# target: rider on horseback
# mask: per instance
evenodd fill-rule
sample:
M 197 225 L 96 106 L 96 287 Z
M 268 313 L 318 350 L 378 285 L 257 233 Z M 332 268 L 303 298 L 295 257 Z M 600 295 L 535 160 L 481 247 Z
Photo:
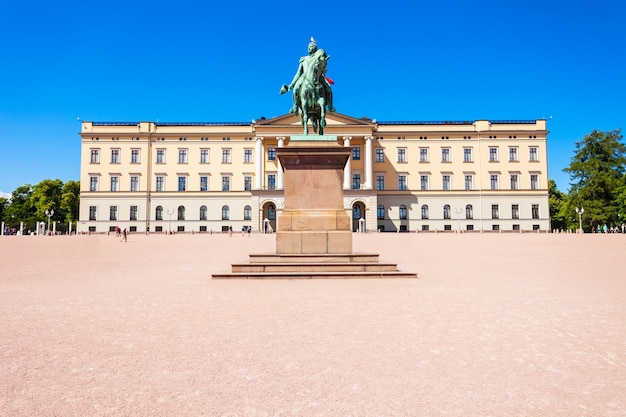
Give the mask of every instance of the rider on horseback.
M 312 65 L 315 58 L 314 56 L 318 49 L 316 43 L 312 41 L 309 43 L 308 48 L 309 55 L 300 58 L 299 65 L 297 71 L 289 85 L 283 85 L 280 91 L 281 95 L 290 90 L 293 90 L 293 106 L 289 112 L 295 115 L 298 115 L 299 94 L 301 86 L 304 81 L 304 75 L 309 72 L 310 66 Z M 329 83 L 324 74 L 320 74 L 319 80 L 317 80 L 321 85 L 324 98 L 329 112 L 334 112 L 335 110 L 333 104 L 332 91 Z

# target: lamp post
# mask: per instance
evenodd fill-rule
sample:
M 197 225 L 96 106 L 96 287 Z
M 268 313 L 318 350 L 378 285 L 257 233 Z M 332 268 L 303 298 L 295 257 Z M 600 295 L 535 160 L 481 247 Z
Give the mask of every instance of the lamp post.
M 174 213 L 174 211 L 175 210 L 167 208 L 167 213 L 169 217 L 169 234 L 171 234 L 171 217 Z
M 582 226 L 582 214 L 584 213 L 584 209 L 582 206 L 580 209 L 577 207 L 576 206 L 575 210 L 578 215 L 579 219 L 579 233 L 583 233 Z
M 48 227 L 47 231 L 49 235 L 50 233 L 50 220 L 51 218 L 54 214 L 54 210 L 52 209 L 50 210 L 46 210 L 45 213 L 47 215 L 48 219 Z
M 458 207 L 456 209 L 455 207 L 455 212 L 457 215 L 457 220 L 458 224 L 457 229 L 458 229 L 458 233 L 461 233 L 460 224 L 460 214 L 462 213 L 463 209 Z

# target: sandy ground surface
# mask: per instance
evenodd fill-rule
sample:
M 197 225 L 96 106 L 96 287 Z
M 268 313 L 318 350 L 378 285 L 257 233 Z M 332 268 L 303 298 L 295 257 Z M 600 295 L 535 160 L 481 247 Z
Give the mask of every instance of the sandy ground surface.
M 274 236 L 208 235 L 131 235 L 126 244 L 112 236 L 0 237 L 0 416 L 504 416 L 626 416 L 626 235 L 518 234 L 371 234 L 354 236 L 354 251 L 380 253 L 382 261 L 398 262 L 399 269 L 417 272 L 420 279 L 322 280 L 211 280 L 211 273 L 229 271 L 231 262 L 247 261 L 249 253 L 274 252 Z

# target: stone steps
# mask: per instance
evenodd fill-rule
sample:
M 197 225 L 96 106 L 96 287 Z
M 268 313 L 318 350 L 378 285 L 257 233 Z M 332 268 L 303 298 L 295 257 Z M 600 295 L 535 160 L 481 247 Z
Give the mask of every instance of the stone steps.
M 379 263 L 379 254 L 363 253 L 351 253 L 349 254 L 250 254 L 250 263 L 232 263 L 232 272 L 213 274 L 212 279 L 349 279 L 372 278 L 417 278 L 417 274 L 397 270 L 397 264 L 389 263 Z
M 408 272 L 398 271 L 364 272 L 325 272 L 303 271 L 301 272 L 284 272 L 280 273 L 272 272 L 249 272 L 213 274 L 211 279 L 371 279 L 394 278 L 417 278 L 417 274 Z

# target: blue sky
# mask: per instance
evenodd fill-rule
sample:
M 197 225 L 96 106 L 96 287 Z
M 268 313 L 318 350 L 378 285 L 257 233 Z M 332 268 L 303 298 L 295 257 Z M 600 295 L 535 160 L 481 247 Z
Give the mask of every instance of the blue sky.
M 594 129 L 611 130 L 626 127 L 626 3 L 620 0 L 587 2 L 577 1 L 375 1 L 317 2 L 295 1 L 240 1 L 220 2 L 194 1 L 21 1 L 4 1 L 0 7 L 0 192 L 8 193 L 25 184 L 35 184 L 44 179 L 79 180 L 80 124 L 76 119 L 105 122 L 152 121 L 170 122 L 243 121 L 285 114 L 290 107 L 290 96 L 277 94 L 281 85 L 290 81 L 312 35 L 331 56 L 327 73 L 335 82 L 333 90 L 337 111 L 355 117 L 369 116 L 380 121 L 415 120 L 548 119 L 549 175 L 563 192 L 569 188 L 569 177 L 561 171 L 570 164 L 575 142 Z

